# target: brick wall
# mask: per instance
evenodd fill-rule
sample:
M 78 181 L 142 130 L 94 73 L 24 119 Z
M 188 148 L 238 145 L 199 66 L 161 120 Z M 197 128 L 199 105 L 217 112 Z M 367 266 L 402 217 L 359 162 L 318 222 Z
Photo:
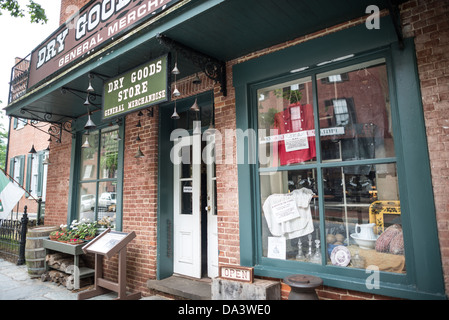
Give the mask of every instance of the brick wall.
M 215 86 L 215 127 L 222 133 L 222 164 L 217 163 L 216 167 L 217 183 L 217 205 L 218 227 L 219 255 L 219 264 L 231 264 L 240 265 L 239 214 L 238 185 L 238 171 L 236 155 L 236 145 L 235 134 L 231 135 L 226 134 L 226 131 L 231 132 L 236 129 L 235 96 L 235 90 L 232 86 L 232 67 L 235 62 L 227 63 L 227 95 L 225 98 L 220 91 L 220 86 Z
M 137 291 L 146 291 L 146 280 L 156 277 L 157 241 L 157 203 L 158 163 L 158 109 L 155 108 L 153 117 L 148 117 L 147 112 L 143 111 L 144 116 L 138 116 L 138 112 L 126 116 L 124 162 L 123 197 L 123 231 L 127 232 L 136 231 L 137 238 L 128 246 L 128 284 Z M 145 157 L 136 159 L 135 156 L 139 146 Z M 140 119 L 142 128 L 135 127 Z M 140 142 L 135 141 L 139 133 L 141 140 Z
M 79 10 L 91 0 L 61 0 L 61 2 L 60 25 L 67 21 L 68 17 L 69 18 Z
M 62 224 L 67 224 L 67 216 L 69 199 L 70 177 L 71 150 L 72 144 L 72 135 L 64 131 L 61 139 L 61 143 L 57 143 L 54 138 L 50 145 L 49 159 L 51 164 L 49 165 L 47 177 L 47 193 L 46 206 L 45 225 L 59 226 Z

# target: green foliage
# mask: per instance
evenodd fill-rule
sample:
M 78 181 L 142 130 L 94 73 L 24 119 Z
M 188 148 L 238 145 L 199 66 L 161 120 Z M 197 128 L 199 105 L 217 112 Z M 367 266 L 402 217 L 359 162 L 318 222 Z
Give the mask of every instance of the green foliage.
M 31 23 L 40 23 L 42 24 L 47 23 L 48 19 L 47 19 L 45 11 L 40 4 L 37 3 L 32 0 L 29 0 L 29 2 L 26 6 L 27 8 L 27 12 L 30 16 Z M 25 16 L 25 11 L 21 7 L 17 0 L 0 0 L 0 15 L 2 15 L 2 11 L 9 11 L 10 15 L 14 17 L 20 17 L 20 18 Z
M 0 168 L 5 168 L 6 160 L 6 154 L 8 139 L 8 129 L 5 128 L 3 124 L 3 115 L 4 114 L 0 113 Z M 0 100 L 0 106 L 2 102 Z

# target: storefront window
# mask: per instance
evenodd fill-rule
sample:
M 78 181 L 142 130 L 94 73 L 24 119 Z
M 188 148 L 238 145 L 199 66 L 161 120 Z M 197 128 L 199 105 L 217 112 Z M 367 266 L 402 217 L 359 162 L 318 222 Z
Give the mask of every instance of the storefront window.
M 289 260 L 348 268 L 366 269 L 372 265 L 385 272 L 405 273 L 404 241 L 402 231 L 400 203 L 386 63 L 384 59 L 378 59 L 262 88 L 257 91 L 259 148 L 259 184 L 261 200 L 262 256 L 267 258 Z M 315 130 L 315 123 L 319 123 L 319 135 Z
M 316 189 L 316 170 L 299 170 L 295 171 L 287 171 L 273 172 L 260 175 L 263 215 L 262 227 L 263 243 L 263 256 L 270 258 L 305 261 L 321 263 L 320 237 L 319 224 L 318 193 Z
M 277 86 L 261 89 L 258 93 L 258 107 L 259 111 L 258 115 L 260 140 L 260 167 L 274 167 L 316 161 L 316 147 L 314 131 L 314 112 L 312 103 L 313 102 L 311 77 L 303 79 Z
M 111 221 L 114 228 L 116 217 L 117 177 L 118 153 L 119 148 L 118 131 L 118 126 L 113 126 L 92 132 L 83 136 L 83 144 L 81 148 L 80 175 L 80 181 L 78 191 L 78 219 L 88 219 L 92 221 L 106 220 Z

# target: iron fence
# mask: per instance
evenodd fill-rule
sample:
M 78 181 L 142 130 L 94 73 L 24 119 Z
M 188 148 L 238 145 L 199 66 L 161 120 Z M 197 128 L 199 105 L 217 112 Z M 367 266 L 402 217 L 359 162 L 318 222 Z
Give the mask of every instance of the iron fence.
M 28 221 L 27 208 L 25 207 L 24 213 L 21 220 L 0 220 L 0 256 L 6 260 L 16 263 L 18 265 L 23 265 L 25 262 L 25 251 L 26 237 L 28 225 Z

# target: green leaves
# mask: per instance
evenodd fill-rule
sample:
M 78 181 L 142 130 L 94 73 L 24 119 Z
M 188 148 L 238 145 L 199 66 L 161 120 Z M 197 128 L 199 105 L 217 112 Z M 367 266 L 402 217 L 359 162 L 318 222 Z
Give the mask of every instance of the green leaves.
M 26 6 L 28 10 L 26 11 L 30 16 L 31 23 L 40 23 L 42 24 L 47 23 L 48 19 L 47 19 L 45 11 L 40 4 L 37 3 L 32 0 L 29 0 L 29 2 Z M 1 11 L 9 11 L 11 16 L 20 18 L 25 17 L 25 11 L 20 6 L 17 0 L 0 0 L 0 16 L 4 13 Z

